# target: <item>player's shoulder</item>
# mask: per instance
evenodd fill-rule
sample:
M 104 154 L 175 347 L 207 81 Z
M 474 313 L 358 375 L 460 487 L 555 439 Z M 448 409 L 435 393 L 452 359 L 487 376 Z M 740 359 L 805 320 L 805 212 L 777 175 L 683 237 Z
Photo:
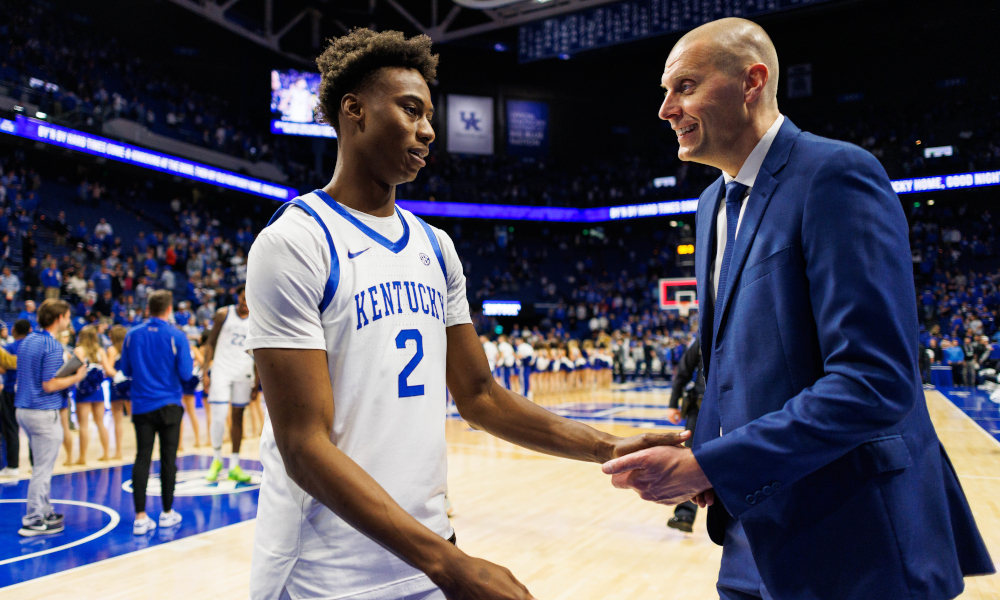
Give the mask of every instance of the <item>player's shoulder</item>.
M 289 204 L 280 208 L 269 224 L 258 234 L 250 250 L 251 257 L 255 255 L 271 256 L 273 253 L 292 250 L 299 252 L 326 246 L 326 234 L 321 224 L 310 214 L 294 204 Z M 307 200 L 311 193 L 296 199 L 305 201 L 309 204 Z

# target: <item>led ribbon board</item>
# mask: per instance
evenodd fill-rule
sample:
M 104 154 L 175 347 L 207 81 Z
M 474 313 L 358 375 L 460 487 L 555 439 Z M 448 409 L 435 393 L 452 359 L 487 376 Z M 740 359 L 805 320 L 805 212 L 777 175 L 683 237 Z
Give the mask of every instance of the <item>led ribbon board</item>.
M 482 304 L 482 314 L 486 316 L 518 316 L 522 307 L 520 301 L 485 300 Z
M 185 178 L 281 201 L 291 200 L 299 195 L 295 189 L 238 174 L 225 170 L 101 137 L 51 124 L 47 122 L 18 115 L 14 121 L 0 118 L 0 132 L 81 152 Z

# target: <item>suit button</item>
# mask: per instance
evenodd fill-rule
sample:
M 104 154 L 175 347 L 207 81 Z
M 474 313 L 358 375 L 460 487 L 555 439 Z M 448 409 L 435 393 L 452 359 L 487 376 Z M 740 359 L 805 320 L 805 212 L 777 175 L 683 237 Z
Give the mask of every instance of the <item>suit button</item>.
M 781 483 L 776 481 L 771 484 L 772 490 L 777 491 L 781 489 Z
M 764 486 L 762 490 L 765 496 L 768 496 L 772 494 L 773 490 L 771 486 Z
M 755 492 L 755 497 L 756 501 L 762 501 L 764 498 L 764 494 L 760 491 Z
M 753 495 L 747 495 L 746 500 L 750 505 L 754 505 L 756 502 L 755 496 Z

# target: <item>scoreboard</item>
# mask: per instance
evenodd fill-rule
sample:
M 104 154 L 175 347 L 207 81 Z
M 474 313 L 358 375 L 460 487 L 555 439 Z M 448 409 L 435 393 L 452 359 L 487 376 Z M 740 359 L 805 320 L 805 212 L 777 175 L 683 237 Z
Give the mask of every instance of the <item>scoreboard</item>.
M 546 19 L 520 26 L 518 56 L 520 62 L 527 62 L 569 54 L 580 51 L 637 40 L 653 36 L 689 30 L 711 21 L 726 17 L 750 18 L 770 13 L 832 1 L 828 0 L 628 0 L 618 3 Z

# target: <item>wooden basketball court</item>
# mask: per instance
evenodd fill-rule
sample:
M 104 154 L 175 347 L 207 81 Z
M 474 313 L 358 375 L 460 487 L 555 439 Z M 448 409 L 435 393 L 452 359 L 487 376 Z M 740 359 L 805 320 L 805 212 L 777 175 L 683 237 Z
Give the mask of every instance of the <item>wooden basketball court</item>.
M 664 526 L 673 509 L 643 502 L 632 492 L 613 489 L 599 466 L 546 457 L 474 431 L 460 420 L 448 420 L 450 497 L 457 512 L 453 520 L 461 549 L 510 568 L 539 600 L 594 600 L 671 598 L 704 600 L 717 597 L 714 586 L 722 549 L 711 543 L 705 531 L 704 512 L 700 510 L 693 535 L 685 535 Z M 249 520 L 194 536 L 140 550 L 0 589 L 0 600 L 167 599 L 246 599 L 255 521 Z M 986 541 L 996 559 L 1000 557 L 1000 444 L 937 391 L 926 394 L 934 424 L 954 463 Z M 618 435 L 631 435 L 643 428 L 610 420 L 628 414 L 649 415 L 668 402 L 667 389 L 636 392 L 616 391 L 568 394 L 541 398 L 540 404 L 564 407 L 599 407 L 595 414 L 612 416 L 594 426 Z M 964 600 L 1000 598 L 1000 576 L 968 579 Z M 257 439 L 245 445 L 244 457 L 256 456 Z M 98 467 L 96 450 L 92 441 L 90 468 Z M 186 427 L 186 447 L 192 451 L 191 429 Z M 130 526 L 133 515 L 122 512 L 123 525 Z M 134 439 L 126 439 L 127 455 L 133 450 Z

